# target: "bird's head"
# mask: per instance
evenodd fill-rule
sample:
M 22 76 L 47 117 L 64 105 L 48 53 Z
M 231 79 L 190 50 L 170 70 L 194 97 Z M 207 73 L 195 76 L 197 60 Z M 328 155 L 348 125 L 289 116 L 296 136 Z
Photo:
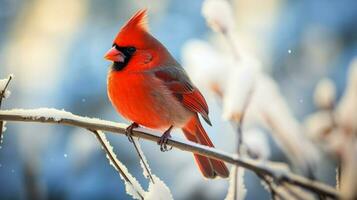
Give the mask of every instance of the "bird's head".
M 159 55 L 166 51 L 165 47 L 149 33 L 148 29 L 147 16 L 147 9 L 143 9 L 136 12 L 120 30 L 113 42 L 112 47 L 105 55 L 105 59 L 109 60 L 114 62 L 113 67 L 116 70 L 121 70 L 127 67 L 131 63 L 135 63 L 135 68 L 148 68 L 150 63 L 152 62 L 154 58 L 160 57 Z

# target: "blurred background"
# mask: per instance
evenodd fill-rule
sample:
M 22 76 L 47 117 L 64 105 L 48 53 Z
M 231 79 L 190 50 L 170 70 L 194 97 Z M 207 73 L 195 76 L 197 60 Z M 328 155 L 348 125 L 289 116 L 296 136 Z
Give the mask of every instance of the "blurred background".
M 11 72 L 15 77 L 10 86 L 13 95 L 3 102 L 2 109 L 50 107 L 67 110 L 75 114 L 126 123 L 113 109 L 106 95 L 106 76 L 110 63 L 103 59 L 104 53 L 110 48 L 114 37 L 121 26 L 137 10 L 145 7 L 149 8 L 149 22 L 151 31 L 170 51 L 181 64 L 184 44 L 193 39 L 211 41 L 215 34 L 207 25 L 201 13 L 202 0 L 113 0 L 109 1 L 91 0 L 0 0 L 0 78 L 4 78 Z M 316 109 L 313 103 L 313 91 L 318 81 L 324 77 L 329 77 L 336 83 L 337 99 L 341 96 L 346 85 L 348 67 L 353 57 L 357 55 L 357 2 L 353 0 L 299 0 L 234 0 L 230 1 L 236 20 L 236 33 L 239 37 L 242 45 L 259 59 L 265 71 L 270 74 L 277 82 L 294 115 L 301 121 Z M 86 130 L 69 127 L 38 124 L 8 123 L 0 151 L 0 199 L 130 199 L 118 174 L 109 164 L 95 137 Z M 227 192 L 228 180 L 217 180 L 209 181 L 202 178 L 193 161 L 192 155 L 175 149 L 162 154 L 155 143 L 141 141 L 153 172 L 161 178 L 170 188 L 175 199 L 223 199 Z M 235 132 L 227 121 L 222 119 L 222 109 L 217 99 L 204 92 L 210 107 L 210 114 L 214 127 L 206 127 L 217 148 L 230 152 L 235 152 Z M 143 176 L 136 154 L 126 137 L 107 134 L 118 156 L 126 165 L 131 173 L 147 188 L 147 181 Z M 267 199 L 269 195 L 260 184 L 255 175 L 247 172 L 244 180 L 248 190 L 246 199 Z M 335 185 L 335 165 L 333 160 L 326 159 L 315 168 L 317 178 L 331 185 Z M 271 154 L 270 159 L 276 161 L 286 161 L 284 154 L 270 137 Z M 176 131 L 174 137 L 182 137 L 180 131 Z

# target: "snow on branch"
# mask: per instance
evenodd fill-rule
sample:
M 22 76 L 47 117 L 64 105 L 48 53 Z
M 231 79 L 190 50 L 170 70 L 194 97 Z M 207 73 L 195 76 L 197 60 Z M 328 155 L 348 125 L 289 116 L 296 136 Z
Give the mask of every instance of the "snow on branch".
M 217 149 L 212 148 L 179 139 L 172 137 L 167 144 L 181 150 L 196 153 L 232 164 L 271 178 L 277 183 L 281 184 L 288 183 L 292 185 L 298 186 L 304 189 L 320 195 L 336 199 L 340 197 L 340 194 L 332 187 L 319 182 L 310 180 L 304 177 L 291 173 L 288 169 L 285 164 L 274 162 L 264 161 L 259 161 L 251 159 L 238 157 L 221 151 Z M 0 121 L 40 122 L 42 123 L 59 124 L 73 126 L 91 130 L 106 131 L 125 135 L 125 132 L 127 125 L 98 119 L 79 116 L 62 110 L 43 108 L 38 109 L 30 109 L 26 110 L 22 109 L 4 110 L 0 110 Z M 142 128 L 134 128 L 132 136 L 152 141 L 156 143 L 161 135 L 156 132 Z
M 113 150 L 113 148 L 102 131 L 92 130 L 89 131 L 93 132 L 101 144 L 106 153 L 108 159 L 110 163 L 119 173 L 121 178 L 124 180 L 125 184 L 126 192 L 131 195 L 134 199 L 139 199 L 143 200 L 144 198 L 144 191 L 141 186 L 139 182 L 128 172 L 128 170 L 125 165 L 121 162 L 119 160 Z
M 11 93 L 9 90 L 7 90 L 8 87 L 11 80 L 12 80 L 13 76 L 11 73 L 6 79 L 0 79 L 0 110 L 2 105 L 2 100 L 9 97 Z M 7 123 L 3 121 L 0 121 L 0 143 L 1 145 L 3 134 L 3 133 L 6 129 L 5 124 Z
M 146 175 L 146 174 L 150 175 L 150 179 L 152 180 L 149 184 L 148 191 L 145 191 L 135 177 L 131 174 L 129 172 L 126 166 L 119 160 L 110 143 L 103 132 L 95 130 L 90 130 L 96 137 L 100 143 L 106 153 L 108 159 L 111 165 L 119 172 L 120 176 L 124 181 L 127 194 L 131 195 L 134 199 L 147 200 L 154 200 L 158 199 L 163 200 L 173 200 L 171 192 L 164 182 L 159 178 L 156 175 L 152 174 L 147 161 L 138 141 L 133 139 L 132 141 L 138 151 L 140 155 L 140 162 L 143 169 L 143 174 Z
M 11 73 L 8 77 L 9 78 L 4 79 L 0 79 L 0 106 L 3 98 L 8 98 L 10 95 L 12 93 L 8 90 L 7 89 L 11 80 L 12 80 L 13 76 Z

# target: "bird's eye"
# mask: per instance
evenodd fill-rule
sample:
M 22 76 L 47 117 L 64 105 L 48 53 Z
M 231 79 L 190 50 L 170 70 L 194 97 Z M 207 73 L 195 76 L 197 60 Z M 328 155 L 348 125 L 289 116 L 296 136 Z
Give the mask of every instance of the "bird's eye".
M 134 47 L 128 47 L 127 50 L 129 54 L 133 54 L 136 50 L 136 48 Z
M 118 45 L 114 43 L 112 46 L 113 47 L 115 47 L 115 49 L 119 50 L 119 46 Z

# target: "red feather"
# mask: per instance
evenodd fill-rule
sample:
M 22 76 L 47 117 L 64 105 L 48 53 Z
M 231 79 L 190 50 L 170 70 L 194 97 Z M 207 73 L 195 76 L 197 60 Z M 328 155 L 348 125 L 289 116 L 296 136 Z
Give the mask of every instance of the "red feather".
M 160 70 L 155 72 L 156 77 L 163 81 L 168 88 L 186 108 L 192 111 L 192 112 L 199 113 L 208 124 L 211 125 L 211 123 L 208 116 L 209 110 L 208 111 L 208 106 L 203 96 L 197 88 L 192 85 L 189 81 L 189 79 L 185 80 L 181 80 L 177 77 L 175 77 L 169 70 L 165 71 L 166 70 Z
M 227 168 L 223 162 L 218 160 L 212 159 L 198 154 L 194 154 L 194 157 L 197 164 L 200 170 L 203 175 L 204 176 L 208 178 L 213 178 L 217 176 L 218 175 L 224 178 L 228 177 L 229 176 L 229 172 Z M 197 113 L 186 125 L 183 129 L 182 129 L 187 139 L 193 142 L 195 142 L 206 146 L 213 147 L 214 147 L 206 132 L 202 126 L 198 118 Z
M 119 46 L 131 46 L 129 45 L 135 46 L 138 48 L 142 46 L 145 46 L 145 42 L 147 42 L 147 40 L 153 40 L 152 36 L 149 34 L 148 29 L 147 10 L 145 9 L 141 9 L 135 13 L 121 29 L 120 31 L 115 38 L 113 42 Z

